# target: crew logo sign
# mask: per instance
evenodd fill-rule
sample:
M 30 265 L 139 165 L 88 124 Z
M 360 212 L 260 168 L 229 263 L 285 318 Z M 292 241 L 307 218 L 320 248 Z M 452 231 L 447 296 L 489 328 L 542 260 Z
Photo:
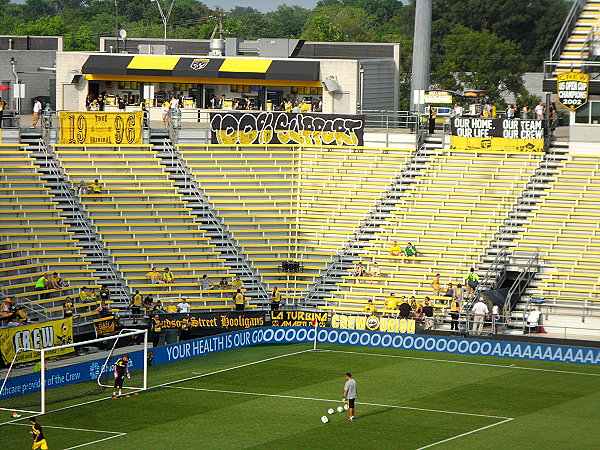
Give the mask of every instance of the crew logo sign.
M 570 72 L 557 75 L 557 85 L 558 101 L 564 106 L 572 110 L 577 109 L 586 104 L 588 100 L 589 84 L 589 74 Z
M 346 146 L 362 146 L 364 142 L 364 115 L 343 115 L 287 113 L 283 112 L 249 112 L 245 113 L 229 112 L 214 112 L 210 114 L 211 140 L 213 144 L 239 145 L 262 144 L 319 145 Z
M 199 70 L 203 69 L 207 66 L 210 61 L 210 59 L 194 59 L 190 65 L 190 68 L 194 70 Z

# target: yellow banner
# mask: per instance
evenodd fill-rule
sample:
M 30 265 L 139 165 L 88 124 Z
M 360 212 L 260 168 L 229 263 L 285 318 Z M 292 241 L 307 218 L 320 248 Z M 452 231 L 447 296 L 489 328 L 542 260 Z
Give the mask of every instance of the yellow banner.
M 338 314 L 332 314 L 331 323 L 332 328 L 363 330 L 386 332 L 406 333 L 415 334 L 415 320 L 411 319 L 386 318 L 373 315 L 369 316 L 354 316 Z
M 110 316 L 103 318 L 94 320 L 94 324 L 97 337 L 102 336 L 109 335 L 115 331 L 115 320 L 114 316 Z
M 573 72 L 559 74 L 557 76 L 557 91 L 559 104 L 560 103 L 571 110 L 574 110 L 584 105 L 588 102 L 589 90 L 589 82 L 590 78 L 589 74 Z
M 489 137 L 485 138 L 469 137 L 451 136 L 450 149 L 469 150 L 479 150 L 505 152 L 544 152 L 544 139 L 518 139 L 498 137 Z
M 69 317 L 64 319 L 4 329 L 0 329 L 0 350 L 3 359 L 6 364 L 10 364 L 16 353 L 16 349 L 22 349 L 26 350 L 47 348 L 55 346 L 67 345 L 73 342 L 73 337 L 72 318 Z M 40 357 L 40 353 L 36 351 L 24 351 L 18 354 L 16 362 L 27 362 L 36 360 Z M 47 357 L 57 356 L 72 352 L 74 348 L 68 348 L 45 353 Z
M 131 112 L 127 113 L 113 112 L 79 112 L 65 111 L 59 113 L 60 131 L 59 144 L 104 144 L 111 145 L 130 144 L 137 145 L 142 144 L 142 128 L 143 112 Z

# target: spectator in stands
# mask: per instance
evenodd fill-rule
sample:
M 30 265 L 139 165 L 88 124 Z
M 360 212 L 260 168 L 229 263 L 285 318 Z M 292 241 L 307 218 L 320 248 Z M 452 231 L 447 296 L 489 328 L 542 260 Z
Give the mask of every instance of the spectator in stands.
M 49 279 L 49 287 L 52 289 L 61 289 L 63 286 L 63 280 L 56 271 L 55 271 Z
M 166 310 L 167 313 L 175 313 L 179 312 L 177 305 L 174 304 L 174 300 L 170 300 L 169 305 L 167 305 Z
M 383 313 L 394 314 L 396 313 L 398 304 L 398 299 L 396 298 L 394 293 L 390 293 L 390 295 L 386 300 L 384 306 Z
M 106 285 L 102 285 L 100 290 L 98 294 L 99 299 L 106 302 L 110 301 L 111 297 L 111 292 Z
M 454 287 L 452 283 L 448 283 L 446 291 L 444 295 L 444 297 L 446 297 L 451 300 L 455 298 L 455 291 Z
M 360 282 L 359 278 L 364 276 L 366 272 L 361 260 L 358 263 L 353 270 L 354 282 L 358 284 Z
M 424 318 L 423 307 L 418 301 L 417 304 L 416 308 L 413 313 L 413 316 L 417 321 L 422 322 L 423 318 Z
M 0 316 L 2 319 L 2 321 L 7 322 L 11 320 L 14 314 L 13 307 L 13 299 L 10 297 L 8 297 L 4 299 L 0 309 Z
M 227 290 L 229 289 L 229 285 L 226 277 L 223 277 L 220 281 L 218 288 L 221 290 Z
M 430 303 L 430 298 L 426 296 L 424 300 L 423 313 L 425 317 L 425 329 L 428 330 L 433 330 L 434 328 L 434 310 Z
M 92 301 L 90 296 L 89 293 L 88 288 L 84 286 L 81 290 L 79 294 L 80 302 L 83 303 L 89 303 Z
M 158 284 L 162 282 L 163 280 L 163 275 L 157 271 L 156 267 L 152 267 L 150 272 L 147 273 L 145 277 L 149 280 L 151 284 Z
M 162 119 L 164 127 L 164 128 L 168 128 L 168 123 L 170 111 L 170 105 L 169 101 L 166 101 L 162 103 L 161 107 Z
M 474 305 L 472 309 L 472 315 L 474 316 L 473 333 L 480 335 L 482 332 L 485 319 L 489 312 L 488 307 L 483 300 L 483 297 L 480 297 L 478 301 Z
M 70 296 L 66 296 L 63 306 L 63 314 L 64 318 L 72 317 L 75 311 L 74 304 Z
M 84 180 L 81 180 L 79 184 L 77 186 L 77 193 L 80 197 L 81 196 L 86 194 L 88 189 L 86 184 Z
M 236 293 L 233 297 L 233 301 L 235 305 L 236 309 L 236 311 L 243 311 L 245 306 L 245 300 L 244 296 L 241 291 L 241 289 L 237 289 Z
M 178 311 L 181 313 L 186 313 L 186 314 L 190 312 L 191 306 L 188 302 L 187 299 L 183 298 L 181 302 L 177 304 Z
M 151 294 L 150 292 L 143 300 L 143 305 L 146 312 L 150 312 L 153 306 L 154 301 L 152 292 Z
M 521 111 L 519 105 L 515 103 L 513 107 L 514 113 L 514 118 L 516 119 L 520 119 L 521 117 Z
M 420 305 L 418 301 L 416 299 L 414 295 L 410 298 L 409 304 L 413 313 L 416 312 L 416 311 Z
M 429 134 L 434 134 L 435 130 L 436 122 L 437 110 L 430 103 L 428 110 L 428 128 Z
M 143 303 L 143 298 L 139 291 L 140 290 L 136 290 L 129 303 L 129 307 L 131 307 L 133 320 L 133 324 L 137 324 L 141 313 L 141 307 Z
M 540 120 L 543 119 L 544 119 L 545 107 L 543 102 L 541 101 L 540 101 L 534 110 L 535 112 L 536 119 Z
M 185 341 L 190 339 L 191 323 L 189 322 L 191 322 L 189 314 L 188 314 L 181 319 L 180 339 L 181 341 Z
M 98 301 L 98 295 L 95 291 L 95 288 L 90 288 L 90 289 L 88 294 L 91 302 L 95 302 Z
M 28 314 L 25 308 L 25 306 L 21 305 L 16 308 L 15 317 L 13 320 L 19 325 L 26 325 L 28 322 Z
M 458 324 L 459 326 L 459 316 L 461 308 L 461 306 L 456 297 L 450 301 L 451 330 L 452 331 L 454 330 L 457 331 L 459 330 Z
M 470 268 L 470 270 L 466 278 L 465 277 L 466 291 L 467 297 L 470 297 L 473 292 L 477 287 L 479 282 L 479 277 L 474 268 Z
M 100 184 L 98 179 L 95 179 L 93 183 L 91 183 L 88 187 L 88 192 L 94 195 L 94 200 L 92 201 L 96 202 L 97 200 L 97 196 L 101 195 L 102 191 L 102 184 Z
M 166 312 L 164 308 L 161 300 L 156 300 L 152 308 L 152 313 L 164 313 Z
M 402 254 L 402 250 L 400 246 L 398 244 L 395 240 L 389 250 L 390 257 L 391 256 L 396 257 L 401 255 Z
M 273 292 L 271 301 L 270 306 L 272 311 L 274 311 L 279 310 L 279 309 L 281 302 L 281 293 L 276 286 L 274 287 L 273 288 Z
M 101 301 L 100 304 L 96 310 L 101 318 L 103 318 L 111 316 L 111 315 L 108 304 L 104 301 Z
M 95 99 L 89 104 L 88 109 L 89 111 L 93 111 L 95 112 L 100 111 L 100 106 L 98 100 L 99 99 Z
M 456 289 L 455 288 L 454 298 L 458 301 L 461 308 L 462 308 L 464 300 L 464 289 L 461 283 L 458 283 Z
M 153 344 L 153 347 L 157 347 L 159 342 L 161 331 L 162 333 L 162 322 L 160 319 L 159 314 L 155 314 L 149 323 L 149 327 L 151 332 L 151 340 Z
M 399 306 L 399 314 L 400 318 L 405 319 L 409 319 L 412 310 L 409 303 L 407 302 L 405 297 L 403 297 L 401 302 Z
M 36 282 L 35 286 L 35 290 L 38 291 L 45 291 L 49 289 L 50 289 L 50 285 L 49 274 L 45 273 L 41 276 L 40 276 Z M 40 294 L 40 299 L 44 299 L 48 298 L 49 294 L 50 293 L 44 292 Z
M 369 299 L 367 304 L 364 308 L 363 311 L 367 313 L 372 315 L 376 313 L 376 307 L 374 304 L 372 299 Z
M 241 289 L 244 287 L 244 283 L 243 282 L 240 278 L 239 275 L 236 275 L 233 280 L 231 284 L 231 285 L 233 289 Z
M 200 289 L 205 293 L 207 297 L 211 295 L 208 293 L 204 291 L 209 291 L 214 289 L 215 288 L 215 284 L 210 280 L 208 278 L 207 274 L 203 274 L 201 278 L 199 278 L 198 282 L 200 286 Z
M 501 320 L 501 318 L 499 312 L 499 306 L 495 303 L 493 303 L 491 316 L 490 318 L 492 322 L 492 326 L 493 332 L 494 334 L 498 334 L 500 326 Z
M 42 109 L 42 105 L 39 99 L 35 99 L 33 107 L 33 120 L 31 129 L 32 128 L 36 128 Z
M 404 254 L 408 257 L 416 257 L 418 252 L 416 247 L 411 244 L 413 243 L 408 242 L 408 243 L 404 250 Z
M 174 283 L 174 279 L 175 279 L 173 274 L 169 269 L 167 266 L 164 270 L 162 277 L 164 284 L 165 282 L 165 288 L 163 289 L 166 289 L 166 284 L 170 284 Z
M 529 119 L 530 109 L 528 104 L 525 104 L 522 109 L 522 118 L 525 119 Z
M 440 273 L 437 273 L 433 279 L 431 284 L 432 288 L 432 295 L 436 297 L 440 295 L 440 283 L 441 285 L 440 277 Z
M 376 261 L 374 261 L 368 266 L 367 273 L 368 273 L 370 277 L 380 277 L 381 275 L 381 270 Z M 372 284 L 376 281 L 375 280 L 371 280 L 371 284 Z
M 462 117 L 462 116 L 464 113 L 464 108 L 457 103 L 455 103 L 454 108 L 454 116 L 457 117 Z
M 509 104 L 506 111 L 506 118 L 509 119 L 514 119 L 515 115 L 515 112 L 512 105 L 510 104 Z

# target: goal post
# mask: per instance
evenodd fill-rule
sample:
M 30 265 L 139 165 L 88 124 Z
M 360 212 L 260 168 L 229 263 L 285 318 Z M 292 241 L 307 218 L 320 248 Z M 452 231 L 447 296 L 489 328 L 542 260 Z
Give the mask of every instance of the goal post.
M 118 334 L 70 344 L 39 349 L 18 349 L 8 369 L 3 374 L 0 384 L 0 410 L 36 414 L 45 414 L 49 405 L 71 406 L 75 401 L 93 398 L 104 398 L 107 387 L 113 387 L 114 379 L 113 371 L 115 362 L 125 355 L 129 355 L 129 368 L 132 378 L 127 380 L 124 387 L 131 391 L 142 391 L 147 389 L 148 365 L 148 330 L 125 329 Z M 27 358 L 20 358 L 24 352 L 34 352 Z M 30 363 L 19 363 L 24 359 Z

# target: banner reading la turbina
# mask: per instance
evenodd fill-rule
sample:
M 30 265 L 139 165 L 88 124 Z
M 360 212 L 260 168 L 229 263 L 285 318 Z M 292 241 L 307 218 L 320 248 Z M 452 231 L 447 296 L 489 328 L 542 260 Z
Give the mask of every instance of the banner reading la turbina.
M 210 112 L 211 142 L 215 144 L 239 145 L 262 144 L 321 145 L 342 146 L 364 146 L 364 115 L 342 115 L 303 113 L 269 112 L 232 112 Z
M 189 314 L 181 313 L 159 314 L 159 319 L 161 320 L 163 329 L 174 328 L 182 328 L 183 320 L 187 315 L 189 325 L 190 337 L 196 337 L 209 336 L 229 332 L 264 326 L 266 325 L 264 311 L 228 311 L 226 312 L 214 312 L 192 313 Z

